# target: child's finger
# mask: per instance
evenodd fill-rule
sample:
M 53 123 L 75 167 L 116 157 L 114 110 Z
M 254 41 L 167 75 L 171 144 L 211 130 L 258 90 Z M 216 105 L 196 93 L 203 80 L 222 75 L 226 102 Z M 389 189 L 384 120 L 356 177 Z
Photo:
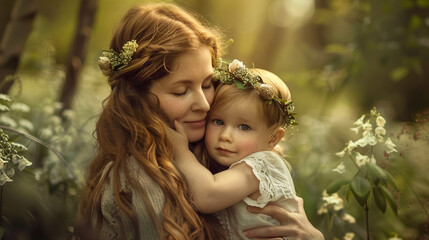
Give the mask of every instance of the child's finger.
M 174 120 L 174 125 L 176 130 L 179 134 L 184 135 L 186 136 L 186 132 L 182 124 L 177 121 L 178 120 Z
M 286 222 L 292 218 L 291 213 L 290 213 L 283 208 L 277 205 L 273 204 L 267 204 L 264 208 L 252 207 L 248 206 L 247 208 L 249 212 L 256 214 L 263 214 L 268 215 L 277 220 L 281 223 Z

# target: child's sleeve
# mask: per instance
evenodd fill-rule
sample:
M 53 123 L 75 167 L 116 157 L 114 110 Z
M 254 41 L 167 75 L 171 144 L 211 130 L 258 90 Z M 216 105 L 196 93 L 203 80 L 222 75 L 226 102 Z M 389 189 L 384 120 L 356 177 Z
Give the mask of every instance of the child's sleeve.
M 268 202 L 277 201 L 282 198 L 289 200 L 292 200 L 293 205 L 296 205 L 296 209 L 298 209 L 298 203 L 292 178 L 289 170 L 285 163 L 285 160 L 275 153 L 271 151 L 265 151 L 252 154 L 239 161 L 230 166 L 230 168 L 234 167 L 237 164 L 244 162 L 252 168 L 254 174 L 259 181 L 259 191 L 261 195 L 255 201 L 247 196 L 244 200 L 248 205 L 262 208 L 265 207 Z

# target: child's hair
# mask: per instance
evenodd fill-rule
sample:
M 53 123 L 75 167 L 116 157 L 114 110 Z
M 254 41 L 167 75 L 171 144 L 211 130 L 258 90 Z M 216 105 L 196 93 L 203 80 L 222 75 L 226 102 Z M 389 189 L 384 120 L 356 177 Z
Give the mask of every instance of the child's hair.
M 269 128 L 269 132 L 283 126 L 286 120 L 284 114 L 277 104 L 273 102 L 269 103 L 261 97 L 260 97 L 258 93 L 254 88 L 240 89 L 234 84 L 224 84 L 220 83 L 215 92 L 215 97 L 208 116 L 209 119 L 211 113 L 221 111 L 225 107 L 236 103 L 244 101 L 250 98 L 258 98 L 257 105 L 247 107 L 252 108 L 258 108 L 258 112 L 264 121 L 260 124 L 266 124 Z M 279 93 L 279 97 L 290 102 L 291 98 L 291 94 L 289 89 L 285 83 L 276 75 L 266 70 L 254 68 L 248 70 L 260 76 L 263 82 L 271 86 Z M 203 151 L 202 156 L 202 163 L 206 166 L 214 173 L 225 170 L 225 167 L 221 166 L 214 161 L 210 161 L 206 151 Z
M 102 217 L 101 197 L 108 178 L 102 176 L 103 168 L 112 161 L 113 194 L 119 208 L 133 224 L 135 239 L 140 239 L 137 218 L 132 208 L 130 192 L 122 191 L 120 173 L 143 199 L 148 212 L 154 222 L 161 239 L 221 239 L 219 222 L 205 223 L 205 219 L 211 216 L 199 216 L 192 205 L 186 182 L 173 163 L 173 148 L 167 136 L 163 123 L 165 119 L 156 98 L 150 91 L 153 82 L 167 75 L 174 59 L 185 52 L 205 46 L 210 50 L 213 65 L 220 54 L 220 37 L 218 31 L 205 25 L 195 16 L 172 4 L 152 4 L 148 5 L 132 7 L 121 20 L 111 41 L 110 48 L 119 53 L 126 42 L 136 40 L 138 47 L 129 64 L 122 68 L 108 73 L 108 80 L 112 91 L 103 104 L 103 110 L 97 123 L 95 133 L 98 144 L 98 152 L 91 164 L 82 196 L 80 212 L 84 220 L 89 221 L 93 215 L 99 228 Z M 127 171 L 128 162 L 132 155 L 138 164 L 163 191 L 165 201 L 161 217 L 157 215 L 148 197 L 149 193 L 141 184 L 135 175 Z
M 284 114 L 274 102 L 270 103 L 260 97 L 258 93 L 254 88 L 242 89 L 238 89 L 235 84 L 221 84 L 216 88 L 215 97 L 212 105 L 209 114 L 220 110 L 224 107 L 250 98 L 257 98 L 261 101 L 257 101 L 258 104 L 254 106 L 248 106 L 249 108 L 254 107 L 258 108 L 259 114 L 267 125 L 269 127 L 274 129 L 282 126 L 285 121 Z M 291 94 L 286 84 L 276 75 L 266 70 L 254 68 L 248 70 L 260 76 L 263 82 L 273 87 L 280 95 L 279 97 L 290 102 L 291 98 Z

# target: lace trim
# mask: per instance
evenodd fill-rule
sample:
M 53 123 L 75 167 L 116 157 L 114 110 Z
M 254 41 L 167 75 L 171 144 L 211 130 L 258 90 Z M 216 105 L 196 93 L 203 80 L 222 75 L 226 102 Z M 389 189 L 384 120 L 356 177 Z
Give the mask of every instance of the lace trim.
M 258 152 L 250 155 L 236 163 L 232 164 L 230 168 L 242 162 L 244 162 L 251 167 L 254 174 L 260 182 L 259 187 L 259 191 L 261 195 L 256 201 L 247 197 L 243 199 L 248 205 L 262 208 L 271 201 L 276 201 L 283 197 L 287 199 L 297 199 L 292 179 L 289 171 L 283 159 L 276 153 L 269 151 L 265 151 L 263 152 Z

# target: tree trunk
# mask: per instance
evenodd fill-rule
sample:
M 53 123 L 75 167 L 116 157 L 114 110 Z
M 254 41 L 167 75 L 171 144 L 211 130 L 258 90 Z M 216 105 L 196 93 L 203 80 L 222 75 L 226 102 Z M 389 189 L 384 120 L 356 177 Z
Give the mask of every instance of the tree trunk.
M 97 8 L 97 0 L 82 0 L 80 6 L 78 23 L 73 43 L 72 44 L 66 66 L 67 67 L 66 74 L 66 78 L 62 90 L 61 94 L 59 97 L 59 101 L 63 103 L 63 109 L 71 109 L 72 105 L 73 97 L 75 96 L 78 84 L 79 75 L 83 67 L 91 34 Z
M 19 60 L 25 46 L 26 41 L 32 29 L 34 19 L 37 13 L 38 5 L 38 0 L 16 0 L 10 20 L 6 25 L 0 45 L 0 93 L 7 93 L 14 82 L 7 81 L 7 76 L 15 74 L 18 66 Z
M 11 14 L 15 0 L 4 0 L 0 1 L 0 39 L 2 39 L 6 26 L 11 17 Z

